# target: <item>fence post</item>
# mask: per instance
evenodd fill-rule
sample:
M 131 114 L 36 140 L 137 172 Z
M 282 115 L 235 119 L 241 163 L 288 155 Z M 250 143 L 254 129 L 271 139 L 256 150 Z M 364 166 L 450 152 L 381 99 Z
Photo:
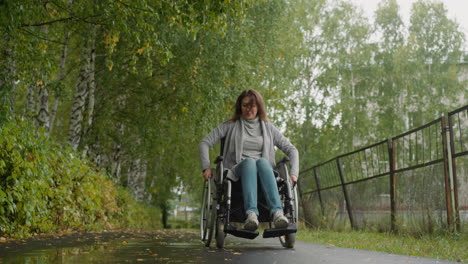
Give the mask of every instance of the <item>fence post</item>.
M 357 227 L 355 225 L 353 218 L 352 208 L 350 202 L 345 184 L 345 181 L 341 165 L 340 160 L 339 158 L 336 158 L 338 169 L 344 196 L 345 197 L 346 205 L 352 229 L 357 229 Z
M 391 139 L 390 138 L 387 142 L 389 155 L 389 163 L 390 175 L 389 179 L 390 187 L 390 200 L 391 206 L 390 204 L 391 212 L 391 229 L 392 233 L 397 231 L 396 220 L 396 197 L 397 193 L 396 182 L 396 175 L 395 171 L 396 167 L 396 163 L 395 140 Z
M 316 166 L 313 169 L 314 175 L 316 182 L 317 190 L 319 198 L 320 206 L 321 206 L 322 216 L 324 216 L 324 208 L 322 199 L 321 194 L 321 189 L 318 175 Z
M 452 170 L 453 192 L 454 196 L 455 220 L 456 230 L 461 233 L 461 227 L 459 211 L 458 196 L 458 190 L 456 162 L 455 151 L 455 141 L 453 129 L 453 122 L 450 113 L 448 115 L 448 122 L 449 126 L 448 128 L 449 132 L 450 150 L 452 169 Z
M 441 132 L 443 148 L 443 161 L 444 167 L 445 189 L 446 202 L 447 216 L 447 223 L 450 230 L 453 224 L 452 215 L 451 195 L 451 192 L 449 174 L 448 154 L 447 141 L 446 132 L 447 130 L 445 116 L 441 116 Z

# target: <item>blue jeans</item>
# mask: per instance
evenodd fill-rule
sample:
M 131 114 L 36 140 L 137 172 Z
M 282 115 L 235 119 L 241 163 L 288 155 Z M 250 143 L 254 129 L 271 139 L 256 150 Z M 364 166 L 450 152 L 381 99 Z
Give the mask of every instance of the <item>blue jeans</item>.
M 245 210 L 254 212 L 259 215 L 257 204 L 257 175 L 260 180 L 260 184 L 269 208 L 270 214 L 282 209 L 280 198 L 276 181 L 271 164 L 266 159 L 262 158 L 255 160 L 250 158 L 246 158 L 239 163 L 235 168 L 236 174 L 240 176 L 243 194 L 244 204 Z

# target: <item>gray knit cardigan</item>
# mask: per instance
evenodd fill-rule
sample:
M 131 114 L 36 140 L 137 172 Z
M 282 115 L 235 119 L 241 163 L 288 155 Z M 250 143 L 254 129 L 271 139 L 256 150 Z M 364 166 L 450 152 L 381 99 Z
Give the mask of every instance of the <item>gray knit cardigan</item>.
M 242 154 L 243 138 L 242 119 L 235 121 L 226 121 L 211 131 L 207 136 L 203 138 L 198 147 L 200 155 L 202 170 L 212 167 L 209 158 L 209 149 L 224 137 L 225 139 L 223 154 L 223 162 L 224 168 L 229 170 L 228 177 L 235 181 L 236 181 L 240 178 L 230 170 L 241 161 Z M 269 161 L 273 168 L 275 167 L 275 145 L 290 158 L 290 175 L 298 176 L 299 168 L 299 156 L 296 147 L 270 122 L 260 120 L 263 133 L 264 145 L 263 143 L 262 157 Z

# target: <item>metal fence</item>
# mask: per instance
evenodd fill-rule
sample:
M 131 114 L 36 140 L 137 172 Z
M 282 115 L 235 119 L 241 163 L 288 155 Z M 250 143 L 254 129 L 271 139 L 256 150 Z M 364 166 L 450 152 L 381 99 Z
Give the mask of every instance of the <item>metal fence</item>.
M 443 229 L 456 229 L 460 232 L 468 223 L 468 105 L 467 105 L 425 125 L 397 136 L 337 157 L 323 163 L 302 171 L 298 187 L 305 221 L 311 225 L 337 230 L 356 229 L 368 229 L 378 231 L 430 232 Z

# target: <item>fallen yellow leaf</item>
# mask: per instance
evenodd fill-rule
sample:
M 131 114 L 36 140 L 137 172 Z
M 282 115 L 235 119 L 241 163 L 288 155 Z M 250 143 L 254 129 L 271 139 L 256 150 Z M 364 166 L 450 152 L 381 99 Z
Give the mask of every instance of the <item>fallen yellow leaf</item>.
M 137 53 L 140 55 L 145 51 L 146 47 L 144 47 L 139 49 L 138 48 Z

